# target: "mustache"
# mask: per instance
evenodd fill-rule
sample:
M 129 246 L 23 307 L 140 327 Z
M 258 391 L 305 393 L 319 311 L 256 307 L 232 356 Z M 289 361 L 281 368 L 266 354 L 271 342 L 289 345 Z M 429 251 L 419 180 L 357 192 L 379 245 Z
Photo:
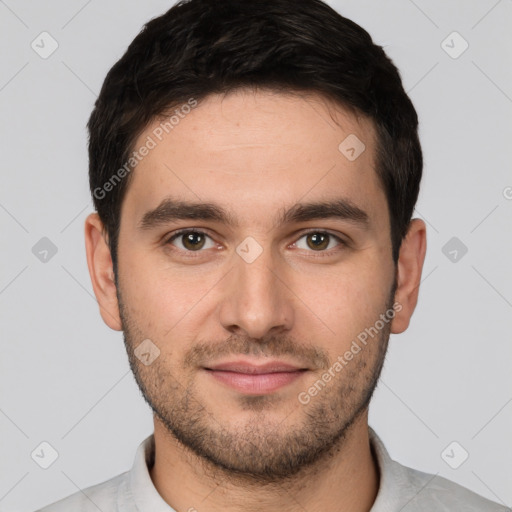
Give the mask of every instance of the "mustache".
M 318 369 L 328 369 L 331 362 L 326 351 L 321 348 L 299 342 L 288 336 L 279 336 L 275 335 L 260 339 L 256 339 L 248 337 L 232 336 L 221 342 L 201 342 L 196 344 L 187 351 L 184 357 L 184 366 L 190 368 L 203 366 L 214 361 L 227 356 L 246 355 L 274 358 L 285 356 L 289 356 L 306 367 Z

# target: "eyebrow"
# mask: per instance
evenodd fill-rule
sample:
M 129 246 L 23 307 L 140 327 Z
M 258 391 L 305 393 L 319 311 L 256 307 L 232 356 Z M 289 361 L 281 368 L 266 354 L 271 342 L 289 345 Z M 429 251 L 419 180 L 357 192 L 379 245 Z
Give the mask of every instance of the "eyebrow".
M 225 224 L 231 227 L 238 227 L 239 223 L 233 215 L 218 204 L 212 203 L 187 202 L 167 197 L 155 208 L 145 213 L 138 225 L 140 230 L 145 231 L 179 220 L 197 220 L 212 221 Z M 340 198 L 332 200 L 304 203 L 298 203 L 287 209 L 280 209 L 274 226 L 316 220 L 333 218 L 351 222 L 362 228 L 369 228 L 370 218 L 366 212 L 347 199 Z

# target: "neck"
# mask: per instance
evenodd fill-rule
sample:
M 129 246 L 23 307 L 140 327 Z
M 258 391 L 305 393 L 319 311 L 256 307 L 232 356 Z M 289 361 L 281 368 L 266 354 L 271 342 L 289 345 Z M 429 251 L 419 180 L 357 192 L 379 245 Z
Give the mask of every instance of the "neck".
M 291 479 L 270 484 L 260 485 L 229 475 L 194 454 L 173 437 L 159 420 L 155 419 L 155 464 L 150 470 L 151 478 L 157 490 L 164 500 L 176 510 L 190 511 L 229 512 L 265 510 L 269 512 L 283 512 L 301 510 L 331 512 L 368 512 L 375 501 L 379 485 L 378 467 L 370 448 L 367 410 L 351 425 L 341 443 L 313 466 L 307 467 Z

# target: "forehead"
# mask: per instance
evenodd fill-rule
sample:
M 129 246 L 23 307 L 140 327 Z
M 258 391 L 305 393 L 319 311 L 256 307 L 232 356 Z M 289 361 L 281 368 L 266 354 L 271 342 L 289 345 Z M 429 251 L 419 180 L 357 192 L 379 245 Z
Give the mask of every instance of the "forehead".
M 179 104 L 167 117 L 153 121 L 139 137 L 134 147 L 135 151 L 145 145 L 152 147 L 136 166 L 123 205 L 123 216 L 139 219 L 150 208 L 154 208 L 168 195 L 185 200 L 222 203 L 249 222 L 263 221 L 263 212 L 270 218 L 285 206 L 301 200 L 312 201 L 320 198 L 326 200 L 344 197 L 378 217 L 386 207 L 385 198 L 376 174 L 374 161 L 375 133 L 372 121 L 363 116 L 359 116 L 316 95 L 301 95 L 241 90 L 224 95 L 210 95 L 194 107 L 180 109 Z

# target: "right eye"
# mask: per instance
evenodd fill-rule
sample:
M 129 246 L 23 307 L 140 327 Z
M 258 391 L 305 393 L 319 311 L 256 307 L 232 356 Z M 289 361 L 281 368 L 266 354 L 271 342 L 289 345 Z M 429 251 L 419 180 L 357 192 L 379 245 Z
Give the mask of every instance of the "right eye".
M 180 242 L 181 248 L 178 244 L 179 249 L 186 252 L 200 252 L 205 246 L 206 237 L 212 241 L 210 247 L 206 247 L 207 249 L 215 246 L 211 237 L 204 232 L 199 230 L 183 229 L 174 233 L 165 243 L 175 246 L 177 245 L 173 243 L 176 239 Z

